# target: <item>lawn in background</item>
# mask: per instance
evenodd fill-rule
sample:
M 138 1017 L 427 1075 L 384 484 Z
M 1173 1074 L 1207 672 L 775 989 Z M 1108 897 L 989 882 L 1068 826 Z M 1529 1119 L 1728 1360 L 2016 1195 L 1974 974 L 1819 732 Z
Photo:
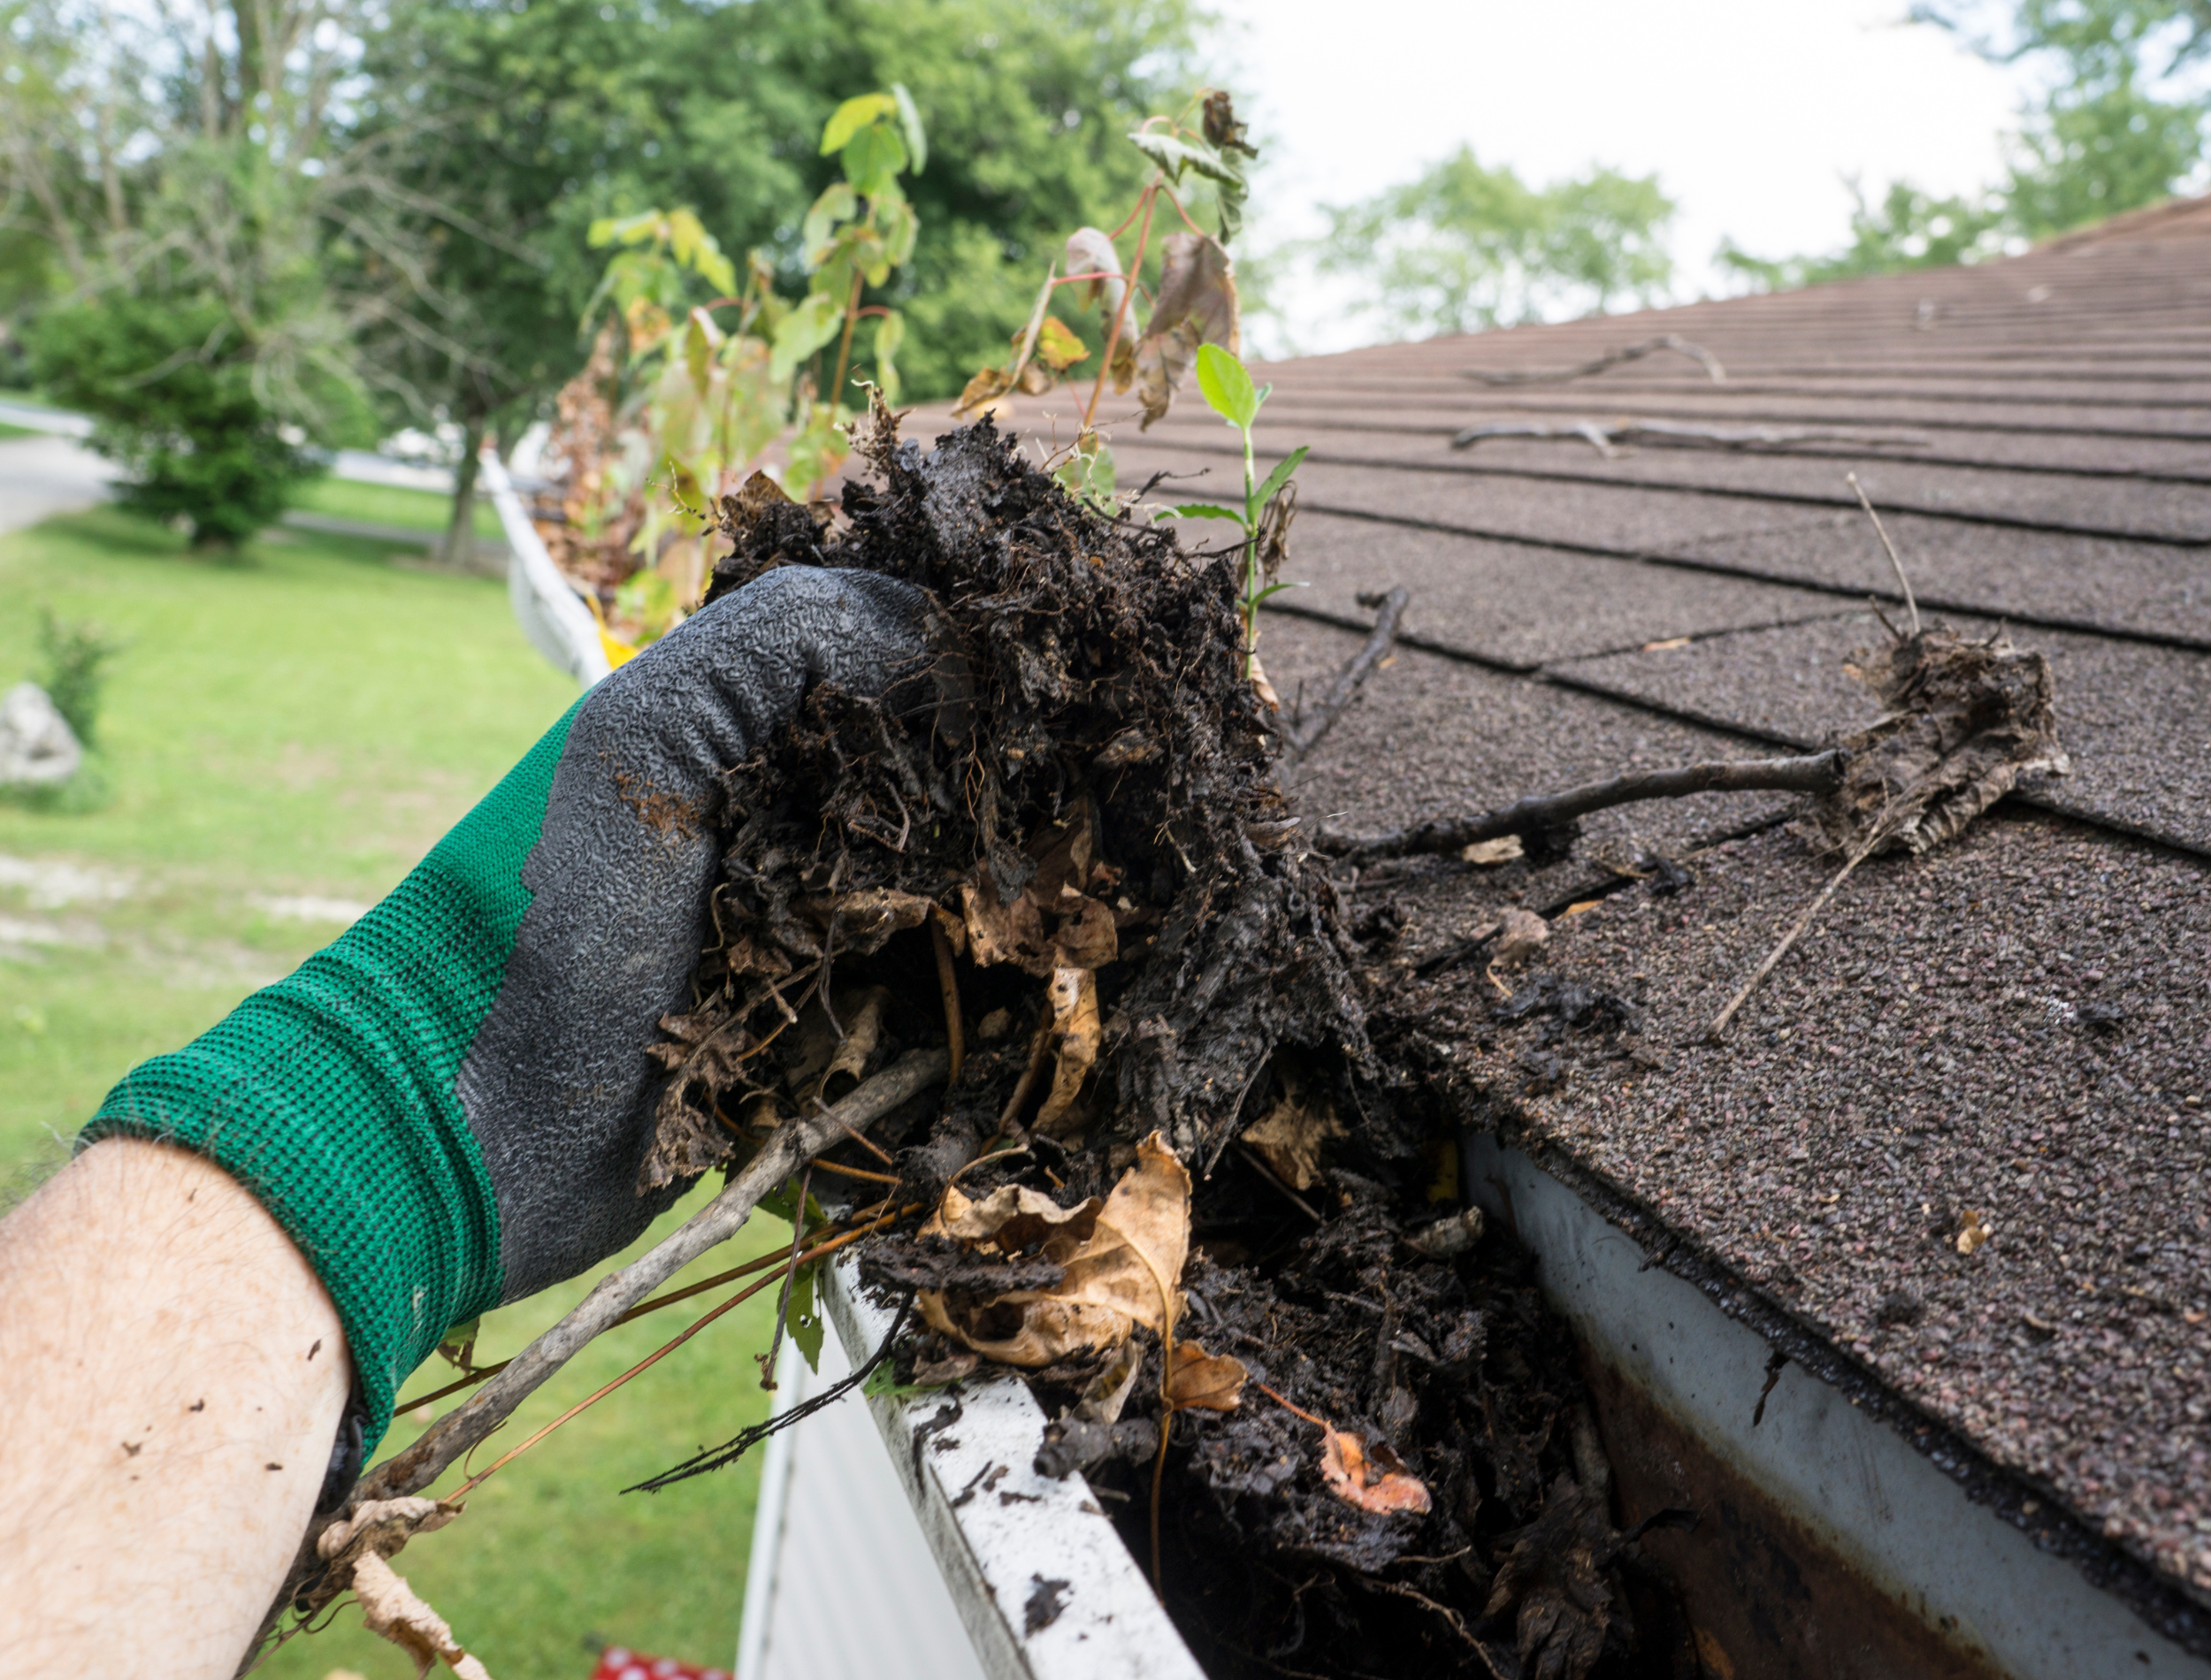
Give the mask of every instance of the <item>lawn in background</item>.
M 395 566 L 392 547 L 291 530 L 272 531 L 232 561 L 190 555 L 172 533 L 113 509 L 101 509 L 0 537 L 0 687 L 37 672 L 37 608 L 99 622 L 125 646 L 111 668 L 93 772 L 102 791 L 47 808 L 0 799 L 0 1204 L 60 1160 L 65 1140 L 132 1061 L 177 1046 L 339 933 L 348 909 L 380 897 L 575 699 L 575 687 L 531 650 L 511 619 L 502 583 Z M 746 1464 L 654 1497 L 615 1491 L 730 1435 L 766 1411 L 749 1352 L 765 1345 L 773 1298 L 765 1293 L 486 1485 L 461 1522 L 403 1553 L 400 1565 L 503 1680 L 587 1675 L 586 1636 L 723 1665 L 734 1646 L 756 1471 Z M 679 1306 L 595 1344 L 493 1442 L 494 1453 L 660 1344 L 694 1316 Z M 349 1608 L 329 1632 L 288 1645 L 262 1672 L 307 1680 L 348 1667 L 374 1680 L 403 1680 L 414 1671 L 399 1650 L 367 1638 Z M 580 1297 L 588 1278 L 487 1319 L 478 1357 L 501 1358 Z M 770 1225 L 736 1245 L 746 1256 L 777 1245 Z M 388 1444 L 402 1445 L 419 1425 L 402 1421 Z M 438 1386 L 426 1370 L 406 1392 Z
M 290 502 L 297 509 L 367 523 L 441 533 L 450 522 L 451 496 L 440 493 L 325 477 L 310 480 L 295 490 Z M 472 508 L 472 529 L 478 537 L 496 539 L 502 535 L 498 515 L 487 500 L 478 500 Z

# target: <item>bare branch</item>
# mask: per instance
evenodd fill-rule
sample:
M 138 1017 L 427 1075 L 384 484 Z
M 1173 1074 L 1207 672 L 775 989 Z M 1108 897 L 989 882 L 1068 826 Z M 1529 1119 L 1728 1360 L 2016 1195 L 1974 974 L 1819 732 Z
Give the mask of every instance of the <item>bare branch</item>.
M 1643 443 L 1740 449 L 1784 449 L 1803 445 L 1844 445 L 1863 447 L 1924 447 L 1930 439 L 1919 434 L 1879 433 L 1861 430 L 1757 426 L 1727 427 L 1625 418 L 1610 421 L 1582 420 L 1557 424 L 1530 421 L 1512 421 L 1471 426 L 1459 431 L 1451 440 L 1453 449 L 1465 449 L 1489 439 L 1581 439 L 1608 459 L 1618 454 L 1619 446 Z
M 785 1121 L 709 1204 L 640 1259 L 603 1279 L 578 1307 L 516 1355 L 503 1371 L 463 1404 L 438 1420 L 410 1446 L 371 1471 L 356 1489 L 352 1504 L 417 1493 L 511 1415 L 523 1400 L 560 1370 L 578 1351 L 689 1261 L 735 1233 L 758 1203 L 812 1157 L 847 1138 L 846 1126 L 860 1132 L 914 1096 L 946 1078 L 949 1054 L 941 1049 L 913 1051 L 825 1111 Z
M 1466 370 L 1466 377 L 1492 386 L 1562 382 L 1591 375 L 1664 350 L 1679 353 L 1701 363 L 1713 384 L 1725 383 L 1725 372 L 1718 359 L 1705 348 L 1677 334 L 1669 333 L 1603 354 L 1587 362 L 1562 369 L 1538 371 Z
M 1354 835 L 1322 829 L 1315 843 L 1317 849 L 1354 864 L 1416 854 L 1452 853 L 1475 843 L 1511 835 L 1530 836 L 1561 829 L 1586 813 L 1621 804 L 1711 791 L 1769 790 L 1820 793 L 1840 787 L 1848 758 L 1841 748 L 1815 754 L 1769 760 L 1709 761 L 1671 769 L 1622 776 L 1547 796 L 1532 796 L 1489 814 L 1471 818 L 1439 819 L 1403 829 L 1372 835 Z
M 1381 599 L 1376 623 L 1366 645 L 1342 667 L 1312 714 L 1300 713 L 1285 729 L 1286 758 L 1294 765 L 1312 752 L 1357 697 L 1366 680 L 1383 661 L 1396 642 L 1400 618 L 1410 599 L 1408 590 L 1397 585 Z M 1371 604 L 1375 598 L 1363 595 L 1362 604 Z
M 1846 477 L 1872 523 L 1895 572 L 1909 616 L 1912 635 L 1921 634 L 1922 623 L 1912 590 L 1897 551 L 1880 519 L 1855 474 L 1851 471 Z

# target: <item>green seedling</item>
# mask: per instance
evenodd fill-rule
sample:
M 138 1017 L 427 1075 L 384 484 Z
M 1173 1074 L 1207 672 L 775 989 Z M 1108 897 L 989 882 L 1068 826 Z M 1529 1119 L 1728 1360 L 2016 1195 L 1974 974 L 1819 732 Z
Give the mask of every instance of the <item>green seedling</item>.
M 1239 591 L 1249 672 L 1257 677 L 1258 613 L 1265 601 L 1284 590 L 1305 586 L 1276 581 L 1295 500 L 1294 476 L 1311 447 L 1301 445 L 1274 466 L 1263 481 L 1257 477 L 1253 431 L 1258 416 L 1272 386 L 1256 386 L 1239 358 L 1217 344 L 1205 343 L 1196 352 L 1196 373 L 1199 389 L 1208 405 L 1241 435 L 1243 458 L 1243 503 L 1241 510 L 1211 503 L 1188 503 L 1163 510 L 1158 516 L 1221 521 L 1236 524 L 1242 532 L 1243 566 Z

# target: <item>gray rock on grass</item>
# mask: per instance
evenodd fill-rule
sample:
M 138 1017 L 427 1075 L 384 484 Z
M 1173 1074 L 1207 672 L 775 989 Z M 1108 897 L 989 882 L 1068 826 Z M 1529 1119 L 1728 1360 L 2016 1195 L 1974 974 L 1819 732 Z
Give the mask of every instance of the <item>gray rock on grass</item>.
M 0 697 L 0 787 L 57 787 L 73 776 L 82 763 L 83 748 L 46 691 L 34 683 L 24 681 Z

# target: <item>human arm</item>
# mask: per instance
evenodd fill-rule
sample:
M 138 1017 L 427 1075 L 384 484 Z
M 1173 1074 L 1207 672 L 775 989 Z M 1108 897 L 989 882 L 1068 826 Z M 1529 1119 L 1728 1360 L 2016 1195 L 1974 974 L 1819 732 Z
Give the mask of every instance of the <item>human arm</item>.
M 0 1344 L 0 1646 L 24 1673 L 100 1672 L 226 1680 L 260 1624 L 323 1489 L 350 1382 L 350 1364 L 335 1305 L 297 1247 L 250 1193 L 205 1158 L 161 1144 L 117 1138 L 88 1149 L 0 1223 L 0 1277 L 7 1279 Z
M 357 1403 L 340 1492 L 386 1429 L 397 1385 L 450 1326 L 589 1267 L 628 1243 L 689 1180 L 639 1193 L 661 1071 L 647 1053 L 662 1015 L 691 1007 L 690 977 L 708 935 L 724 774 L 762 747 L 817 682 L 875 694 L 922 663 L 920 592 L 886 577 L 789 567 L 723 598 L 590 691 L 380 905 L 292 976 L 256 994 L 189 1047 L 135 1066 L 103 1103 L 86 1136 L 98 1142 L 46 1190 L 82 1212 L 86 1167 L 125 1139 L 181 1146 L 216 1163 L 288 1240 L 333 1317 L 325 1352 L 344 1346 Z M 147 1363 L 196 1371 L 196 1335 L 244 1339 L 280 1360 L 290 1333 L 228 1311 L 204 1324 L 181 1310 L 142 1322 L 103 1286 L 71 1311 L 88 1339 L 134 1323 Z M 152 1523 L 134 1527 L 103 1508 L 88 1519 L 118 1554 L 103 1580 L 203 1582 L 205 1547 L 172 1564 L 175 1536 L 203 1520 L 188 1503 L 164 1501 Z M 46 1296 L 66 1300 L 109 1266 L 50 1210 L 18 1241 L 42 1255 Z M 233 1665 L 281 1581 L 314 1502 L 271 1508 L 269 1521 L 289 1532 L 273 1566 L 241 1538 L 240 1571 L 259 1574 L 258 1600 L 226 1659 Z M 48 1473 L 76 1486 L 115 1448 L 64 1421 L 69 1394 L 39 1387 L 40 1427 L 89 1459 Z M 154 1218 L 125 1246 L 158 1271 L 165 1245 L 189 1238 L 187 1226 Z M 0 1580 L 40 1546 L 34 1528 L 0 1529 Z M 45 1323 L 46 1310 L 0 1294 L 0 1320 Z M 90 1630 L 79 1630 L 78 1667 L 109 1656 Z M 313 1456 L 326 1464 L 339 1421 L 333 1413 Z M 119 1621 L 137 1614 L 128 1595 L 112 1607 Z

